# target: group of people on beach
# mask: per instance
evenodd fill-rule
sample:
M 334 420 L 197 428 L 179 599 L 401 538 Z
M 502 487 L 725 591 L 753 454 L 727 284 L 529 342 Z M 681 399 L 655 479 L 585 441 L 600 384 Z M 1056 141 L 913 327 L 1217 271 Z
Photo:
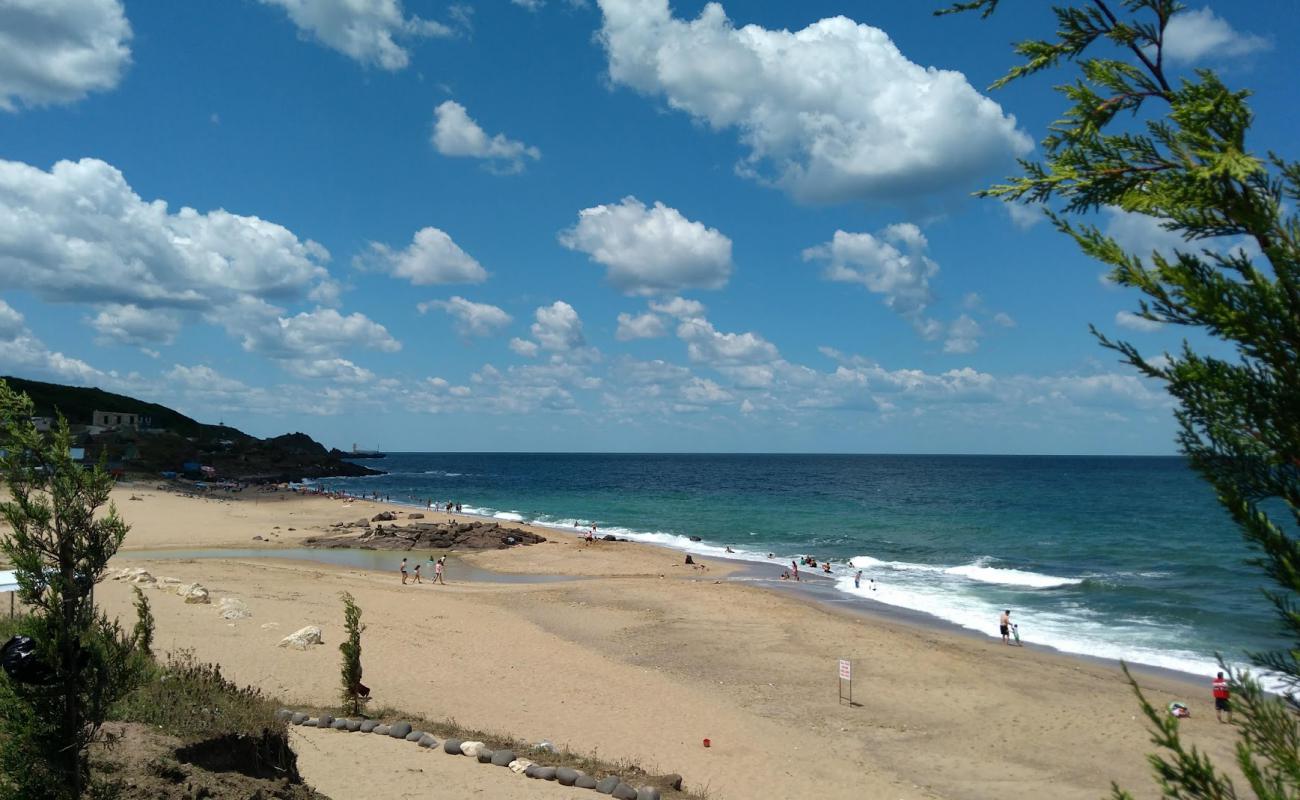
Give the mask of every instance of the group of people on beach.
M 427 561 L 433 565 L 434 573 L 433 583 L 445 584 L 444 574 L 446 556 L 441 556 L 435 560 L 431 554 Z M 403 557 L 399 567 L 402 585 L 408 584 L 408 558 Z M 421 572 L 421 563 L 417 561 L 413 566 L 413 576 L 409 582 L 417 584 L 422 583 Z

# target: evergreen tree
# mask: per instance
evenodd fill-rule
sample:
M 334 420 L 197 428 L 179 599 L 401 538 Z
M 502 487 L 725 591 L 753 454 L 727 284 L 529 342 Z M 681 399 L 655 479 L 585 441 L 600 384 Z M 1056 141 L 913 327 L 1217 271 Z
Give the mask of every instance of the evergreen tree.
M 1054 39 L 1019 42 L 1014 49 L 1023 59 L 995 87 L 1073 62 L 1078 70 L 1072 81 L 1058 87 L 1069 105 L 1043 142 L 1044 161 L 1021 161 L 1023 173 L 981 193 L 1008 201 L 1042 205 L 1057 228 L 1074 239 L 1083 252 L 1111 266 L 1110 279 L 1141 294 L 1136 314 L 1148 320 L 1200 331 L 1231 346 L 1229 358 L 1199 352 L 1186 342 L 1176 354 L 1143 355 L 1134 345 L 1093 333 L 1141 374 L 1162 382 L 1177 401 L 1178 443 L 1194 468 L 1207 480 L 1252 547 L 1273 586 L 1266 593 L 1291 648 L 1279 652 L 1251 654 L 1252 663 L 1281 680 L 1286 699 L 1263 693 L 1249 673 L 1234 673 L 1239 727 L 1237 762 L 1256 798 L 1300 798 L 1300 739 L 1295 692 L 1300 686 L 1300 541 L 1300 219 L 1288 212 L 1300 199 L 1300 164 L 1251 152 L 1246 141 L 1252 120 L 1247 91 L 1231 88 L 1207 68 L 1172 80 L 1165 69 L 1165 36 L 1170 20 L 1184 8 L 1177 0 L 1080 0 L 1054 7 L 1058 27 Z M 1183 746 L 1177 724 L 1141 700 L 1163 753 L 1151 756 L 1164 797 L 1236 798 L 1233 783 L 1202 754 Z M 1147 217 L 1184 240 L 1176 252 L 1130 253 L 1085 218 L 1103 207 Z M 997 11 L 999 0 L 971 0 L 937 13 L 976 11 L 987 17 Z
M 96 612 L 92 595 L 109 559 L 117 551 L 128 529 L 108 499 L 114 480 L 101 465 L 88 470 L 71 458 L 69 425 L 62 417 L 50 435 L 39 433 L 32 420 L 33 407 L 29 398 L 0 381 L 0 478 L 9 498 L 0 505 L 0 514 L 9 529 L 0 534 L 0 548 L 16 570 L 19 599 L 29 610 L 20 631 L 34 640 L 42 678 L 32 683 L 0 677 L 0 796 L 31 800 L 80 797 L 88 785 L 87 745 L 93 741 L 111 703 L 131 687 L 131 644 L 117 625 Z
M 364 629 L 361 619 L 361 610 L 350 593 L 344 592 L 342 596 L 344 607 L 346 639 L 339 645 L 342 656 L 341 672 L 342 684 L 341 695 L 344 713 L 350 715 L 359 715 L 370 691 L 361 683 L 362 676 L 361 653 L 361 633 Z
M 137 613 L 137 619 L 133 632 L 132 640 L 136 648 L 146 657 L 152 657 L 152 646 L 155 624 L 149 601 L 143 592 L 139 587 L 133 587 L 135 597 L 134 606 Z

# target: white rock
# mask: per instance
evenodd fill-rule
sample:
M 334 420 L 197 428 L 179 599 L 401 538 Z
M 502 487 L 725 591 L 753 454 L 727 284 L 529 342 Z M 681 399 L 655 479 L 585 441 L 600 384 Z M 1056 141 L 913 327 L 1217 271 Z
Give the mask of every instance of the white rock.
M 321 627 L 316 626 L 307 626 L 280 640 L 279 647 L 293 647 L 294 649 L 305 650 L 311 645 L 318 645 L 323 644 Z
M 263 623 L 260 627 L 264 630 L 272 630 L 278 628 L 278 622 L 269 622 Z
M 461 743 L 461 750 L 462 754 L 472 757 L 477 757 L 480 751 L 485 749 L 486 745 L 482 742 L 476 741 L 469 741 Z
M 508 768 L 515 773 L 522 774 L 528 766 L 531 766 L 534 762 L 527 759 L 516 759 L 509 764 Z
M 132 583 L 139 584 L 149 584 L 155 582 L 155 578 L 147 571 L 141 568 L 129 569 L 128 574 L 121 577 Z
M 228 597 L 223 597 L 219 602 L 218 612 L 220 617 L 229 620 L 245 619 L 251 617 L 252 613 L 247 604 L 238 598 Z
M 186 603 L 197 604 L 206 604 L 210 603 L 210 599 L 208 591 L 198 583 L 180 585 L 177 589 L 177 594 L 183 598 Z

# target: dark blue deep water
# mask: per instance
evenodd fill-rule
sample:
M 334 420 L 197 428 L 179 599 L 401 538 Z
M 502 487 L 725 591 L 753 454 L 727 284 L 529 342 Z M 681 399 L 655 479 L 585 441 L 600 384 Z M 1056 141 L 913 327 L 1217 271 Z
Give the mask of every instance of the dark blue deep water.
M 1215 652 L 1244 663 L 1243 651 L 1280 647 L 1259 570 L 1246 564 L 1252 554 L 1205 484 L 1178 458 L 972 456 L 505 454 L 392 454 L 384 460 L 363 462 L 390 472 L 382 477 L 322 481 L 330 487 L 415 503 L 455 501 L 478 513 L 565 527 L 597 523 L 601 531 L 717 556 L 729 544 L 739 557 L 773 565 L 774 576 L 798 554 L 832 561 L 838 588 L 886 604 L 920 611 L 995 636 L 998 610 L 1012 607 L 1025 639 L 1070 651 L 1198 672 L 1211 670 Z M 852 575 L 863 569 L 863 589 L 854 590 Z

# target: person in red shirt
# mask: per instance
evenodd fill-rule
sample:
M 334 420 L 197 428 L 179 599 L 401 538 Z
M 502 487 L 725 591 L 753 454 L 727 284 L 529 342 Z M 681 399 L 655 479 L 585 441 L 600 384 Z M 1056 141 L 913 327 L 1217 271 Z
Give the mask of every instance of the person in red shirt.
M 1223 672 L 1218 672 L 1212 684 L 1212 690 L 1215 704 L 1216 716 L 1221 723 L 1224 722 L 1223 715 L 1226 712 L 1228 716 L 1227 722 L 1231 723 L 1231 708 L 1229 700 L 1230 694 L 1228 683 L 1224 676 Z

